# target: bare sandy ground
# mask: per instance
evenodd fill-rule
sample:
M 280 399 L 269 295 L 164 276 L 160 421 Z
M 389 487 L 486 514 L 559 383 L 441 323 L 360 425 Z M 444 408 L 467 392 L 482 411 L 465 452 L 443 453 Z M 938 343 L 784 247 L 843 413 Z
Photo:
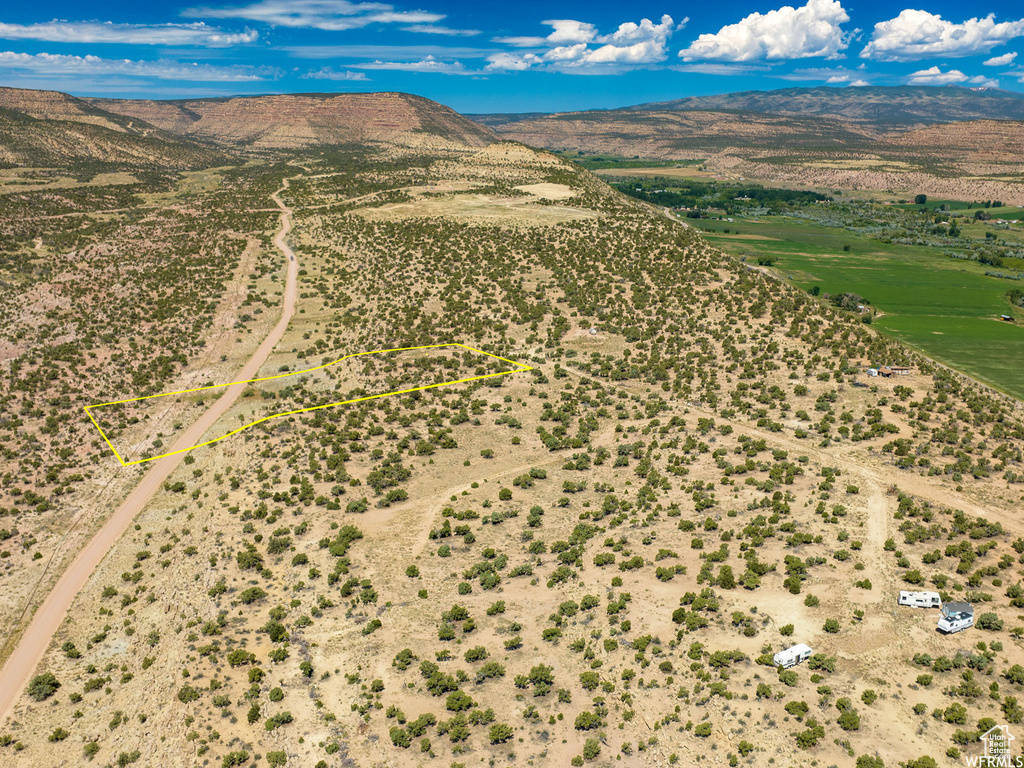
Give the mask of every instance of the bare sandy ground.
M 66 570 L 38 609 L 15 649 L 0 672 L 0 722 L 5 721 L 75 599 L 93 572 L 145 505 L 180 463 L 185 453 L 156 460 L 151 464 L 139 483 Z M 237 378 L 239 382 L 229 387 L 171 446 L 170 451 L 191 447 L 228 411 L 245 388 L 245 381 L 254 377 L 282 337 L 293 315 L 297 293 L 298 261 L 285 239 L 292 227 L 292 210 L 281 201 L 279 195 L 288 184 L 287 179 L 283 188 L 271 196 L 282 212 L 282 225 L 273 242 L 289 260 L 281 319 L 239 371 Z

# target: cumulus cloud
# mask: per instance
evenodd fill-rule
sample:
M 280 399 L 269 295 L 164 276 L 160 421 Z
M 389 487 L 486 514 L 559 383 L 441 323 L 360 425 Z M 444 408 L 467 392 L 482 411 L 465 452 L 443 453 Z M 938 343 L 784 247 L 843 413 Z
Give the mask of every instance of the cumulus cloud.
M 884 61 L 909 61 L 935 56 L 962 57 L 989 53 L 992 48 L 1024 35 L 1024 19 L 996 23 L 994 13 L 980 19 L 973 18 L 959 24 L 942 19 L 940 15 L 921 10 L 905 9 L 897 17 L 876 24 L 870 41 L 861 53 L 861 57 Z
M 242 32 L 228 32 L 203 23 L 129 24 L 106 22 L 75 22 L 55 19 L 49 22 L 23 25 L 19 24 L 0 23 L 0 39 L 19 40 L 33 40 L 66 43 L 106 43 L 144 45 L 169 45 L 223 47 L 253 43 L 259 38 L 258 32 L 246 29 Z
M 157 60 L 153 61 L 103 58 L 91 55 L 81 56 L 43 53 L 29 54 L 8 51 L 0 53 L 0 69 L 46 75 L 78 75 L 93 76 L 108 75 L 199 82 L 250 82 L 274 79 L 280 76 L 280 71 L 273 67 L 226 66 L 181 62 L 173 60 Z
M 1011 65 L 1017 56 L 1017 52 L 1010 52 L 990 59 L 983 62 L 984 66 L 997 67 Z
M 615 31 L 602 36 L 593 24 L 572 20 L 548 20 L 543 22 L 554 30 L 546 37 L 508 37 L 495 40 L 520 47 L 548 48 L 544 51 L 520 54 L 501 52 L 488 57 L 487 70 L 518 71 L 545 66 L 567 72 L 573 71 L 580 72 L 610 71 L 627 67 L 661 62 L 667 58 L 667 43 L 673 32 L 680 28 L 669 15 L 663 15 L 657 23 L 645 18 L 638 23 L 628 22 L 621 24 Z
M 376 61 L 351 65 L 356 68 L 374 70 L 384 70 L 423 73 L 434 73 L 452 75 L 474 75 L 478 72 L 467 70 L 460 61 L 444 61 L 429 55 L 418 61 Z
M 716 33 L 701 34 L 690 46 L 678 54 L 685 61 L 724 61 L 739 62 L 761 60 L 786 60 L 812 57 L 841 58 L 841 52 L 847 48 L 850 35 L 843 31 L 841 25 L 849 21 L 849 16 L 838 0 L 809 0 L 803 7 L 784 6 L 763 14 L 754 12 L 737 23 L 723 27 Z
M 181 12 L 183 16 L 206 18 L 238 18 L 278 26 L 294 28 L 311 28 L 329 31 L 341 31 L 361 28 L 374 24 L 432 25 L 444 19 L 446 15 L 422 11 L 398 11 L 390 4 L 374 2 L 350 2 L 346 0 L 260 0 L 254 3 L 239 7 L 201 7 L 188 9 Z
M 674 25 L 672 17 L 664 14 L 658 25 L 646 18 L 642 19 L 640 23 L 627 22 L 620 25 L 617 31 L 609 35 L 598 38 L 598 42 L 618 46 L 627 46 L 652 40 L 666 40 L 675 31 L 681 30 L 689 21 L 688 17 L 684 18 L 678 25 Z
M 850 83 L 850 87 L 863 87 L 871 85 L 868 81 L 862 79 L 858 79 Z
M 556 20 L 545 20 L 541 23 L 553 27 L 554 31 L 547 36 L 546 42 L 552 45 L 570 45 L 580 43 L 590 43 L 597 35 L 597 28 L 589 23 L 572 20 Z
M 968 82 L 976 86 L 997 88 L 999 87 L 999 83 L 997 79 L 981 75 L 977 75 L 970 78 Z
M 918 71 L 911 74 L 908 80 L 908 84 L 913 85 L 944 85 L 960 83 L 967 81 L 968 77 L 961 71 L 954 69 L 943 73 L 938 66 L 933 66 L 927 69 Z
M 540 56 L 530 53 L 520 55 L 506 52 L 502 52 L 488 56 L 488 62 L 486 69 L 494 71 L 524 71 L 538 65 L 542 65 L 544 61 Z

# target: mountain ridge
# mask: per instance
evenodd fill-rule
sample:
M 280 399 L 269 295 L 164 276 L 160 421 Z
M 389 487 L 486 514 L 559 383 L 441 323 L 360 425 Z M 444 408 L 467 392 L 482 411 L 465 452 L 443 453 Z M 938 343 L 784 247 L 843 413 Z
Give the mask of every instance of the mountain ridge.
M 687 97 L 661 102 L 651 102 L 624 108 L 624 111 L 666 111 L 721 110 L 830 117 L 852 121 L 925 123 L 956 122 L 977 119 L 997 119 L 1024 120 L 1024 94 L 994 89 L 975 89 L 958 86 L 905 86 L 796 87 L 764 91 L 744 91 L 712 96 Z
M 267 149 L 296 148 L 316 145 L 385 140 L 415 143 L 414 137 L 440 139 L 470 146 L 484 146 L 498 139 L 488 128 L 477 124 L 444 105 L 416 95 L 394 92 L 335 94 L 314 93 L 168 100 L 129 100 L 90 98 L 89 103 L 109 112 L 138 118 L 167 131 L 191 138 Z
M 15 165 L 55 165 L 86 162 L 142 164 L 158 161 L 175 167 L 201 165 L 238 150 L 285 150 L 356 143 L 390 142 L 411 146 L 461 146 L 479 148 L 500 140 L 489 128 L 478 124 L 439 103 L 415 95 L 395 92 L 348 94 L 317 93 L 164 100 L 85 98 L 57 91 L 0 87 L 0 163 Z
M 607 109 L 576 110 L 564 112 L 491 113 L 467 114 L 470 118 L 484 125 L 492 126 L 559 116 L 635 114 L 663 112 L 711 112 L 833 118 L 848 122 L 873 123 L 878 130 L 898 130 L 916 126 L 984 119 L 1024 121 L 1024 94 L 991 88 L 970 88 L 959 86 L 853 86 L 843 87 L 817 86 L 785 88 L 767 91 L 745 91 L 705 96 L 692 96 Z

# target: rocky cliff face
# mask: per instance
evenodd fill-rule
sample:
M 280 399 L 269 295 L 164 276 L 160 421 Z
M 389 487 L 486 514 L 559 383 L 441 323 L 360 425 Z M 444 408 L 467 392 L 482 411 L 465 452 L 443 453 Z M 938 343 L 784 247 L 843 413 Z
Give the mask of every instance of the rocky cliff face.
M 474 123 L 446 107 L 422 98 L 400 93 L 372 93 L 368 94 L 306 94 L 167 101 L 90 99 L 89 103 L 103 110 L 139 119 L 172 133 L 230 144 L 241 144 L 259 148 L 299 148 L 323 144 L 376 141 L 431 145 L 450 143 L 482 147 L 497 139 L 489 129 Z

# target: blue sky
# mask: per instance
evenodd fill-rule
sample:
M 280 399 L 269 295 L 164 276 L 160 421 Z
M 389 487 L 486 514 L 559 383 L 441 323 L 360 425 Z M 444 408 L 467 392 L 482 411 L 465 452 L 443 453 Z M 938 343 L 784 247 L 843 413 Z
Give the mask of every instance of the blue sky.
M 921 84 L 993 87 L 1024 92 L 1024 4 L 1003 0 L 979 6 L 936 0 L 896 4 L 874 0 L 806 0 L 789 5 L 763 0 L 705 4 L 652 0 L 628 3 L 522 0 L 511 5 L 490 2 L 335 0 L 201 0 L 189 4 L 44 1 L 39 4 L 8 4 L 0 12 L 0 85 L 63 90 L 78 95 L 165 98 L 292 92 L 406 91 L 435 99 L 463 112 L 561 111 L 613 107 L 694 95 L 815 85 L 836 86 Z

